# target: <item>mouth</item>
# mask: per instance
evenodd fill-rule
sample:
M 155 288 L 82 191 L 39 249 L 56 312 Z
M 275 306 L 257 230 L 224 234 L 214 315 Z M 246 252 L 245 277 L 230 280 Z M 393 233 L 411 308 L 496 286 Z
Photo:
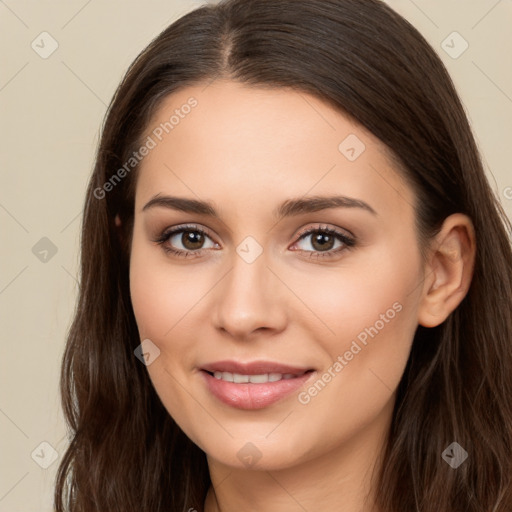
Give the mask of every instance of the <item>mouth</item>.
M 291 373 L 280 373 L 276 372 L 256 374 L 245 374 L 223 371 L 204 371 L 216 379 L 237 384 L 242 384 L 246 383 L 255 384 L 262 384 L 270 382 L 276 382 L 284 380 L 296 379 L 315 370 L 310 369 L 297 374 Z
M 241 376 L 247 376 L 276 375 L 289 376 L 286 378 L 292 378 L 301 376 L 308 371 L 314 371 L 313 368 L 294 366 L 282 363 L 258 360 L 244 363 L 231 360 L 224 360 L 203 365 L 201 369 L 215 376 L 216 375 L 222 374 L 221 378 L 230 379 L 229 374 Z
M 202 366 L 200 373 L 207 388 L 212 395 L 223 403 L 235 408 L 248 410 L 261 409 L 270 405 L 288 396 L 297 391 L 311 379 L 316 370 L 311 368 L 301 368 L 274 362 L 257 361 L 249 363 L 240 363 L 233 361 L 222 361 Z

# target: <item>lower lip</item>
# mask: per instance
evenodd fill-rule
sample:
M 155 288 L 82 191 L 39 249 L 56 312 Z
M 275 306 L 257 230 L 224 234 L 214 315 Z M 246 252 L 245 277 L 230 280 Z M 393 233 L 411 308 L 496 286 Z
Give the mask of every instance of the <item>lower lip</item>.
M 222 402 L 230 406 L 241 409 L 252 410 L 261 409 L 271 405 L 301 388 L 311 377 L 315 372 L 308 372 L 299 377 L 272 382 L 258 384 L 250 383 L 242 383 L 238 384 L 218 379 L 202 369 L 201 373 L 211 393 Z

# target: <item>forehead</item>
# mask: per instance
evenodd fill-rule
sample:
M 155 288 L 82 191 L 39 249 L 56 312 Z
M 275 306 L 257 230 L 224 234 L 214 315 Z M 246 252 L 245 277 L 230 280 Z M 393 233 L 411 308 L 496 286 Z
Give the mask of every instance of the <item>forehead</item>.
M 144 140 L 152 139 L 152 148 L 140 163 L 136 200 L 137 205 L 158 193 L 172 193 L 218 201 L 243 202 L 247 208 L 254 198 L 279 201 L 287 197 L 338 192 L 355 197 L 372 197 L 375 205 L 402 215 L 413 203 L 412 192 L 393 167 L 385 146 L 366 129 L 315 96 L 287 88 L 265 88 L 248 86 L 228 81 L 218 81 L 183 89 L 165 98 L 146 129 Z

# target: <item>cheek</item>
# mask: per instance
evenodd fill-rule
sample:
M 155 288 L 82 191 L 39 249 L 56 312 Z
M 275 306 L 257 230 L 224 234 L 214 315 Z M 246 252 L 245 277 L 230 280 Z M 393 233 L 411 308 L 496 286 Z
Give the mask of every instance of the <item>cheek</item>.
M 307 320 L 309 326 L 316 325 L 315 334 L 326 356 L 326 367 L 319 377 L 330 383 L 323 388 L 321 382 L 315 389 L 305 390 L 304 401 L 315 402 L 314 408 L 330 401 L 361 411 L 361 407 L 367 408 L 367 412 L 378 410 L 391 396 L 401 378 L 406 365 L 417 324 L 417 308 L 421 269 L 419 253 L 413 245 L 409 244 L 410 249 L 401 249 L 407 245 L 395 242 L 379 246 L 377 250 L 367 250 L 364 256 L 352 259 L 354 263 L 337 269 L 321 279 L 308 280 L 298 293 L 305 294 L 309 288 L 308 305 L 320 320 Z M 315 398 L 321 392 L 323 398 Z
M 339 442 L 340 436 L 349 439 L 365 429 L 381 414 L 390 414 L 396 389 L 402 377 L 409 355 L 417 325 L 415 301 L 408 285 L 412 278 L 394 282 L 392 287 L 387 279 L 382 284 L 376 275 L 371 286 L 363 290 L 348 287 L 347 292 L 334 304 L 325 299 L 325 319 L 335 333 L 318 338 L 326 355 L 324 366 L 310 386 L 301 390 L 298 400 L 303 408 L 303 414 L 324 431 L 326 448 Z
M 192 367 L 194 345 L 190 341 L 195 331 L 188 313 L 204 292 L 197 280 L 187 272 L 186 267 L 171 267 L 166 260 L 165 253 L 138 239 L 134 233 L 130 263 L 130 291 L 132 304 L 141 340 L 148 339 L 159 349 L 158 356 L 146 367 L 155 390 L 171 416 L 185 431 L 190 432 L 193 418 L 197 416 L 197 411 L 182 383 L 186 381 L 188 370 Z
M 130 291 L 132 304 L 140 335 L 153 340 L 158 344 L 171 334 L 174 327 L 200 299 L 206 292 L 204 283 L 193 274 L 191 267 L 175 265 L 170 265 L 162 248 L 148 244 L 134 236 L 130 262 Z
M 394 337 L 403 337 L 408 343 L 410 331 L 416 327 L 417 293 L 420 289 L 421 277 L 421 265 L 419 252 L 415 246 L 403 240 L 393 240 L 353 252 L 337 267 L 311 273 L 309 277 L 303 271 L 301 279 L 296 275 L 288 276 L 295 284 L 294 290 L 316 317 L 317 333 L 327 341 L 331 353 L 337 353 L 358 336 L 362 343 L 378 330 L 380 339 L 386 337 L 380 334 L 394 332 Z M 304 318 L 312 325 L 311 315 L 307 314 Z

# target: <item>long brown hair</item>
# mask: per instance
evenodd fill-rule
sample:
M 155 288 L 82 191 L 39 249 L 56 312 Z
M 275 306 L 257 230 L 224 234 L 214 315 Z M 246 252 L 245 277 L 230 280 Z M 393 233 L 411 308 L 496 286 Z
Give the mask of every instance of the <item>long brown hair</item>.
M 418 326 L 407 366 L 398 388 L 395 408 L 376 494 L 382 512 L 510 512 L 512 508 L 512 254 L 509 237 L 512 226 L 490 188 L 466 115 L 450 78 L 438 56 L 414 27 L 379 0 L 226 0 L 217 5 L 204 6 L 179 19 L 160 34 L 134 61 L 116 92 L 106 116 L 95 166 L 86 195 L 81 240 L 81 275 L 79 297 L 62 364 L 61 389 L 64 412 L 70 428 L 70 444 L 59 466 L 54 500 L 57 512 L 170 512 L 201 511 L 210 481 L 205 454 L 187 438 L 163 407 L 143 366 L 133 354 L 140 341 L 129 295 L 128 276 L 136 168 L 106 190 L 104 186 L 138 148 L 150 118 L 166 96 L 188 86 L 224 78 L 255 86 L 288 87 L 315 95 L 366 127 L 390 149 L 398 169 L 415 190 L 417 229 L 423 247 L 439 229 L 444 219 L 455 211 L 468 215 L 474 223 L 477 249 L 473 279 L 466 297 L 446 321 L 434 329 Z M 442 452 L 455 440 L 470 454 L 466 462 L 455 470 L 442 460 Z M 118 237 L 115 216 L 122 218 L 123 236 Z

